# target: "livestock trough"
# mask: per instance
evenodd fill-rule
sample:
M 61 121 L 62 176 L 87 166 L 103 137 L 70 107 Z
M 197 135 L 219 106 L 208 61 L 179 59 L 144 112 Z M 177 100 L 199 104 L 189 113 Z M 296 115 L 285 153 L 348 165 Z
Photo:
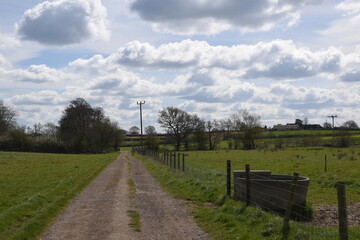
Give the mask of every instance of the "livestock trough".
M 285 211 L 287 207 L 293 176 L 287 175 L 272 175 L 271 171 L 265 170 L 250 171 L 250 205 L 257 205 L 269 210 L 281 211 Z M 241 201 L 246 201 L 246 171 L 236 170 L 233 172 L 234 176 L 234 198 Z M 306 202 L 308 188 L 310 181 L 308 177 L 303 177 L 299 176 L 298 179 L 295 190 L 293 204 L 296 205 L 304 206 Z

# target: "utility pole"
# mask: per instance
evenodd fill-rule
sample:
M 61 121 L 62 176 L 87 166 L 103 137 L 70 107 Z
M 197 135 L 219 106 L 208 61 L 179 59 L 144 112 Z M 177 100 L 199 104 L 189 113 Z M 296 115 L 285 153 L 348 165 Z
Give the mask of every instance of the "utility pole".
M 339 117 L 336 115 L 331 115 L 326 117 L 331 118 L 332 118 L 332 122 L 333 136 L 333 146 L 335 142 L 334 133 L 334 118 Z
M 145 104 L 145 101 L 141 101 L 137 102 L 137 105 L 141 106 L 140 107 L 140 119 L 141 135 L 141 145 L 143 148 L 143 134 L 142 119 L 142 105 Z

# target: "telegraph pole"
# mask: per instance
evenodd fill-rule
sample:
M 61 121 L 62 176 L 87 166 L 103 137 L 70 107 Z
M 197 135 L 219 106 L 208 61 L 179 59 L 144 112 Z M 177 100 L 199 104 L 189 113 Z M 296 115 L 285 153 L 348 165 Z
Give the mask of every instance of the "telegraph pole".
M 333 136 L 333 146 L 335 142 L 334 133 L 334 118 L 339 117 L 336 115 L 331 115 L 326 117 L 331 118 L 332 118 L 332 122 Z
M 145 104 L 145 101 L 141 101 L 137 102 L 137 105 L 141 106 L 140 107 L 140 118 L 141 134 L 141 145 L 143 148 L 143 134 L 142 119 L 142 105 Z

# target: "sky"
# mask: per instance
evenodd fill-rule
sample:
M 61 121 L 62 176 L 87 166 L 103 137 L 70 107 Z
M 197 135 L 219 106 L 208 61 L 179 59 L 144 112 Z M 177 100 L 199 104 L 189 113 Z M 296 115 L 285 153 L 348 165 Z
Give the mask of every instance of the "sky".
M 18 112 L 17 122 L 21 125 L 32 125 L 39 122 L 44 124 L 50 122 L 57 124 L 65 107 L 73 100 L 82 97 L 94 107 L 102 107 L 107 115 L 125 129 L 139 125 L 139 110 L 138 101 L 145 101 L 143 108 L 143 126 L 153 125 L 160 131 L 157 119 L 159 111 L 169 106 L 175 106 L 191 114 L 196 114 L 205 120 L 225 119 L 242 109 L 260 116 L 263 125 L 284 124 L 307 118 L 311 124 L 331 122 L 329 115 L 337 115 L 334 125 L 338 126 L 350 119 L 360 124 L 360 1 L 356 0 L 257 0 L 52 0 L 48 1 L 36 0 L 0 0 L 0 99 Z

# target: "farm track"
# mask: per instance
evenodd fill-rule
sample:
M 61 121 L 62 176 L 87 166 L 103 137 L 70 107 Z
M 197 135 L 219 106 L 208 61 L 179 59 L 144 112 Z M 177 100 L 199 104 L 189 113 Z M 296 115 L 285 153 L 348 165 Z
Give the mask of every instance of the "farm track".
M 188 213 L 189 209 L 185 201 L 175 199 L 163 191 L 155 180 L 144 167 L 142 163 L 137 159 L 133 158 L 129 152 L 123 152 L 120 156 L 103 171 L 80 195 L 75 198 L 58 218 L 54 222 L 50 228 L 40 238 L 40 240 L 71 239 L 77 240 L 88 239 L 156 239 L 160 240 L 164 239 L 193 239 L 204 240 L 210 238 L 195 223 L 192 216 Z M 136 211 L 140 214 L 140 219 L 141 225 L 140 232 L 136 231 L 129 226 L 130 220 L 128 213 L 129 210 Z M 134 200 L 129 197 L 129 189 L 128 180 L 133 179 L 135 183 L 135 188 L 136 196 Z

